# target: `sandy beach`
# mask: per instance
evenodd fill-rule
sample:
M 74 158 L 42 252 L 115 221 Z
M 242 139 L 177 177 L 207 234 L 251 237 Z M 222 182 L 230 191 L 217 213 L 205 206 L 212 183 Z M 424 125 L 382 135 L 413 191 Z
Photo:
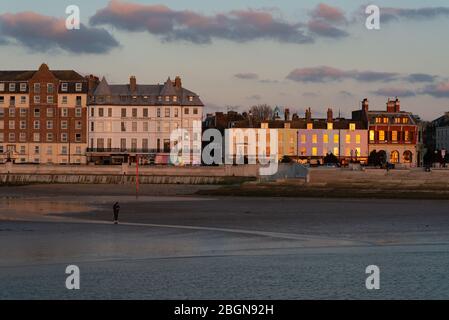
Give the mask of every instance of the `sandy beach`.
M 131 186 L 93 185 L 35 185 L 29 186 L 0 188 L 0 298 L 65 299 L 81 298 L 94 299 L 110 298 L 119 299 L 294 299 L 365 298 L 369 299 L 422 298 L 440 299 L 449 298 L 449 279 L 446 274 L 449 266 L 449 201 L 437 200 L 321 199 L 197 196 L 197 190 L 212 190 L 213 186 L 159 185 L 142 186 L 138 200 Z M 70 264 L 79 265 L 81 272 L 81 290 L 71 291 L 64 288 L 65 267 Z M 365 287 L 365 267 L 372 263 L 381 268 L 381 291 L 368 291 Z M 112 226 L 112 205 L 116 200 L 121 204 L 120 225 Z

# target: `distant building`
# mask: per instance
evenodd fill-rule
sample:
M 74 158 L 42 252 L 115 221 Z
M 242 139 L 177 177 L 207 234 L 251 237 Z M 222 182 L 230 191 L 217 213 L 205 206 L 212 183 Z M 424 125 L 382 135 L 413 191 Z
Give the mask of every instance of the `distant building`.
M 86 107 L 88 87 L 87 81 L 79 74 L 72 70 L 50 70 L 46 64 L 42 64 L 37 71 L 0 71 L 0 163 L 8 160 L 18 163 L 86 164 L 87 130 L 87 107 Z
M 283 112 L 284 121 L 275 116 L 273 120 L 257 123 L 247 119 L 235 122 L 231 128 L 227 129 L 234 137 L 234 132 L 241 129 L 246 135 L 249 127 L 256 129 L 257 135 L 264 129 L 273 129 L 277 130 L 278 145 L 277 156 L 280 161 L 285 155 L 297 161 L 306 162 L 323 162 L 324 157 L 329 154 L 333 154 L 340 160 L 366 162 L 368 155 L 368 150 L 367 131 L 363 121 L 351 120 L 339 118 L 334 119 L 332 109 L 328 110 L 327 119 L 313 119 L 310 108 L 306 111 L 305 118 L 299 118 L 297 114 L 294 114 L 291 121 L 288 109 Z M 231 145 L 227 146 L 228 150 L 236 150 L 236 148 L 241 147 L 245 152 L 249 150 L 245 139 L 240 145 L 236 146 L 236 141 L 231 141 Z M 250 158 L 255 155 L 249 155 Z
M 368 155 L 368 149 L 367 132 L 366 127 L 362 121 L 339 118 L 334 119 L 332 109 L 328 109 L 326 119 L 313 119 L 310 107 L 306 112 L 306 116 L 304 120 L 299 122 L 298 139 L 298 153 L 300 160 L 319 161 L 322 163 L 323 158 L 328 154 L 332 154 L 341 160 L 349 161 L 366 162 Z
M 128 84 L 111 85 L 103 78 L 90 97 L 89 106 L 89 141 L 88 156 L 90 161 L 101 163 L 112 163 L 135 162 L 137 158 L 145 162 L 168 163 L 170 150 L 173 146 L 170 137 L 173 130 L 182 128 L 187 130 L 191 139 L 201 139 L 201 137 L 194 137 L 193 127 L 196 122 L 200 132 L 204 105 L 197 94 L 183 87 L 179 76 L 174 82 L 169 79 L 163 84 L 149 85 L 137 84 L 136 78 L 132 76 Z
M 438 150 L 449 150 L 449 112 L 446 112 L 444 115 L 434 120 L 428 124 L 427 128 L 427 138 L 426 143 L 428 146 L 429 150 L 433 151 Z
M 386 110 L 374 111 L 369 109 L 369 104 L 368 99 L 364 99 L 362 103 L 362 109 L 353 112 L 353 119 L 357 119 L 367 122 L 369 133 L 369 138 L 368 142 L 369 148 L 369 152 L 375 151 L 384 153 L 387 161 L 394 164 L 407 166 L 409 167 L 416 166 L 419 158 L 417 146 L 418 133 L 417 118 L 410 112 L 401 111 L 399 99 L 392 100 L 388 99 Z

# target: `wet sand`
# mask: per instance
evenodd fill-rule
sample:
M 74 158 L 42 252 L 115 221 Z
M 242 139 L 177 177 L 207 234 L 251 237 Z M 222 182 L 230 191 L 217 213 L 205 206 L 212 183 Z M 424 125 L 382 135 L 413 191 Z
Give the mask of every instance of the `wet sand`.
M 432 200 L 313 199 L 287 198 L 201 197 L 193 194 L 202 186 L 147 186 L 136 200 L 133 189 L 128 186 L 53 186 L 0 187 L 0 298 L 67 299 L 75 298 L 198 299 L 223 299 L 376 298 L 449 298 L 449 278 L 446 274 L 449 266 L 449 201 Z M 79 265 L 82 275 L 81 290 L 75 292 L 64 289 L 65 267 L 69 264 Z M 376 263 L 382 269 L 381 290 L 374 292 L 365 289 L 365 266 Z M 111 224 L 113 201 L 121 203 L 120 223 L 117 227 Z

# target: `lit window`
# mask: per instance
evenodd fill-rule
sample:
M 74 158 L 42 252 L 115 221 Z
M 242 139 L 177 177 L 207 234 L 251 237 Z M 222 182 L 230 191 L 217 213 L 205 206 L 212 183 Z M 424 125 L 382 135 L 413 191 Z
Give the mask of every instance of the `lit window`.
M 392 141 L 396 142 L 398 139 L 398 132 L 396 131 L 392 131 Z
M 317 156 L 318 152 L 317 151 L 317 147 L 313 147 L 312 150 L 312 156 Z
M 318 141 L 317 136 L 315 133 L 312 137 L 312 143 L 317 143 L 317 139 Z
M 313 128 L 313 123 L 307 123 L 307 128 L 308 130 L 312 130 Z
M 354 123 L 350 123 L 350 130 L 353 131 L 356 129 L 356 125 Z
M 358 135 L 356 135 L 356 143 L 359 144 L 361 143 L 361 137 L 358 133 Z
M 339 143 L 339 135 L 338 134 L 334 134 L 334 143 Z
M 380 130 L 379 133 L 379 141 L 385 141 L 385 132 L 384 130 Z
M 375 139 L 375 134 L 374 130 L 370 130 L 369 133 L 369 137 L 370 141 L 374 141 Z
M 404 140 L 406 141 L 410 141 L 410 135 L 409 131 L 405 131 L 404 134 Z
M 350 144 L 351 142 L 351 135 L 347 134 L 345 140 L 347 144 Z
M 302 134 L 301 137 L 301 143 L 304 144 L 306 143 L 306 135 Z
M 328 134 L 324 134 L 323 137 L 323 143 L 328 143 L 329 141 L 329 139 Z
M 333 123 L 327 123 L 327 130 L 333 130 Z

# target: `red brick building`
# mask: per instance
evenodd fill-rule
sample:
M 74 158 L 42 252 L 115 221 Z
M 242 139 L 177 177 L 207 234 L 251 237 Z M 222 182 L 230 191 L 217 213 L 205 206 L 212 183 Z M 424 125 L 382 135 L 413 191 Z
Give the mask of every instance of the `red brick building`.
M 401 111 L 400 100 L 396 98 L 387 102 L 386 110 L 369 110 L 369 103 L 367 98 L 362 101 L 362 110 L 353 111 L 353 119 L 360 119 L 366 122 L 368 127 L 368 142 L 369 152 L 375 151 L 385 153 L 385 158 L 388 162 L 409 167 L 416 166 L 418 157 L 417 143 L 418 131 L 417 119 L 411 112 Z
M 86 163 L 87 133 L 87 100 L 88 84 L 85 78 L 73 70 L 50 70 L 46 64 L 42 64 L 37 71 L 0 71 L 0 162 L 10 160 L 19 163 L 40 163 L 79 164 Z

